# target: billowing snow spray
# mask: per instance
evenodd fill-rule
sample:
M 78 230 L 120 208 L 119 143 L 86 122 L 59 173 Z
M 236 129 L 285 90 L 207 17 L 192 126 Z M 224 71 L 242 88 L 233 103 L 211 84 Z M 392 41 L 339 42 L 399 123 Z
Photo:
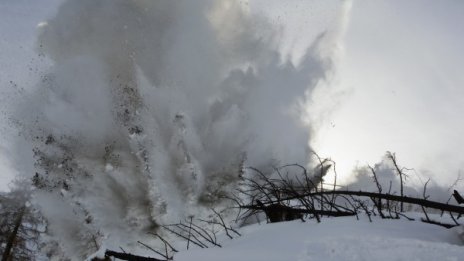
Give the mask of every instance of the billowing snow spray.
M 127 237 L 148 242 L 150 237 L 146 232 L 155 230 L 159 224 L 174 222 L 191 215 L 204 216 L 205 209 L 225 204 L 222 198 L 233 190 L 239 181 L 245 165 L 263 169 L 286 163 L 312 164 L 309 144 L 311 128 L 305 121 L 306 106 L 313 90 L 331 74 L 333 67 L 333 52 L 340 32 L 328 30 L 315 39 L 297 64 L 282 58 L 279 49 L 279 32 L 262 17 L 253 15 L 238 1 L 187 0 L 183 1 L 117 0 L 71 0 L 63 3 L 55 17 L 40 26 L 38 50 L 53 61 L 53 67 L 43 76 L 35 94 L 18 107 L 18 116 L 23 135 L 31 145 L 34 153 L 35 170 L 30 174 L 36 188 L 36 199 L 50 224 L 49 231 L 69 257 L 85 255 L 96 251 L 92 242 L 128 247 Z

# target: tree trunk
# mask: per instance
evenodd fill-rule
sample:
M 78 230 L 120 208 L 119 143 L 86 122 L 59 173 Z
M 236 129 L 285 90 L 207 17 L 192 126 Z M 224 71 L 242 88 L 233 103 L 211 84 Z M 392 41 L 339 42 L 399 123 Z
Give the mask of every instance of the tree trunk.
M 20 227 L 22 223 L 22 219 L 25 211 L 25 207 L 22 207 L 19 212 L 17 218 L 15 222 L 14 230 L 13 231 L 9 237 L 8 240 L 5 250 L 2 257 L 2 261 L 8 261 L 10 258 L 11 251 L 14 245 L 14 242 L 16 238 L 19 228 Z
M 400 202 L 408 203 L 430 208 L 436 209 L 444 211 L 449 211 L 460 214 L 464 215 L 464 207 L 442 203 L 419 198 L 413 198 L 411 197 L 386 194 L 370 192 L 356 191 L 347 191 L 338 190 L 334 191 L 314 192 L 304 193 L 297 196 L 293 196 L 280 199 L 281 201 L 295 199 L 301 197 L 307 197 L 323 195 L 337 195 L 360 196 L 373 198 L 390 200 Z M 265 202 L 271 204 L 276 202 Z
M 131 254 L 125 253 L 121 253 L 109 250 L 106 250 L 105 255 L 105 256 L 109 257 L 113 257 L 118 259 L 130 261 L 164 261 L 159 259 L 148 257 L 144 257 L 138 256 Z

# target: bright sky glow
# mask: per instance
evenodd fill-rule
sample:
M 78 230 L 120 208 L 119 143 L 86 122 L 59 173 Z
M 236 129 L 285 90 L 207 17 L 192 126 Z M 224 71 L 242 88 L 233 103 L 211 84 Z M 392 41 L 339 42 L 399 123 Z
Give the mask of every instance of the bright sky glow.
M 350 168 L 356 165 L 375 164 L 386 150 L 396 152 L 401 163 L 433 177 L 440 183 L 449 184 L 464 167 L 464 161 L 461 150 L 464 146 L 464 123 L 461 116 L 464 109 L 464 78 L 462 72 L 464 57 L 464 38 L 461 27 L 464 23 L 464 1 L 355 1 L 351 13 L 351 19 L 344 44 L 345 55 L 340 66 L 339 78 L 336 89 L 345 91 L 338 106 L 328 122 L 319 130 L 315 149 L 325 156 L 330 156 L 338 162 L 339 168 L 346 178 Z

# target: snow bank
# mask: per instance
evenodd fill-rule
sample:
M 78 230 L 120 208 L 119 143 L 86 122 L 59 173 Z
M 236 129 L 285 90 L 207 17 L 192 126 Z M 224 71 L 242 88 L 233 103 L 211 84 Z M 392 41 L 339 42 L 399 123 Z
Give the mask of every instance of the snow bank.
M 358 221 L 353 217 L 346 217 L 342 218 L 324 218 L 320 224 L 312 220 L 305 222 L 297 221 L 249 226 L 240 231 L 243 236 L 232 240 L 223 239 L 223 248 L 203 249 L 196 249 L 179 253 L 174 258 L 179 261 L 210 260 L 234 261 L 238 260 L 267 261 L 274 261 L 291 260 L 300 261 L 319 260 L 342 261 L 377 260 L 381 261 L 404 260 L 462 260 L 464 256 L 464 248 L 457 234 L 453 231 L 437 226 L 423 223 L 418 221 L 373 219 L 372 224 L 364 216 Z

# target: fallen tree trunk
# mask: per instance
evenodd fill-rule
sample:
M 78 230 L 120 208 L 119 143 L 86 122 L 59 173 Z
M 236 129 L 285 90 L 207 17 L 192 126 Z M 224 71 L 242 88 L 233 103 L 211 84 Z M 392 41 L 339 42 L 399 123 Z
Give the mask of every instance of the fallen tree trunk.
M 327 191 L 317 192 L 303 193 L 303 194 L 280 199 L 280 201 L 289 200 L 305 197 L 319 196 L 324 195 L 335 195 L 358 196 L 374 198 L 382 199 L 413 204 L 429 208 L 431 208 L 449 212 L 452 212 L 460 214 L 464 214 L 464 207 L 442 203 L 419 198 L 410 197 L 379 193 L 372 192 L 354 191 L 335 190 L 333 191 Z M 269 204 L 277 203 L 277 201 L 273 202 L 265 202 Z
M 244 209 L 259 210 L 263 211 L 272 222 L 287 221 L 300 218 L 298 217 L 286 220 L 285 217 L 275 221 L 274 220 L 273 216 L 287 216 L 288 213 L 295 214 L 309 214 L 329 216 L 337 217 L 348 216 L 353 216 L 357 214 L 355 212 L 341 211 L 317 210 L 319 209 L 306 209 L 294 208 L 287 206 L 281 205 L 277 205 L 280 207 L 274 207 L 278 204 L 272 204 L 271 206 L 255 205 L 250 205 L 240 206 Z
M 166 261 L 164 260 L 154 258 L 138 256 L 126 253 L 122 253 L 109 250 L 106 250 L 105 255 L 107 257 L 112 257 L 123 260 L 130 261 Z

